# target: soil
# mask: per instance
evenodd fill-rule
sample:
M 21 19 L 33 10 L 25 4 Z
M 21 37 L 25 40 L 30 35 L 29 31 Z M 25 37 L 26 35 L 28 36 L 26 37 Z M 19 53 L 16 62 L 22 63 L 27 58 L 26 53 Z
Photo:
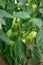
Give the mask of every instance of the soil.
M 0 56 L 0 65 L 9 65 L 7 61 L 6 63 Z

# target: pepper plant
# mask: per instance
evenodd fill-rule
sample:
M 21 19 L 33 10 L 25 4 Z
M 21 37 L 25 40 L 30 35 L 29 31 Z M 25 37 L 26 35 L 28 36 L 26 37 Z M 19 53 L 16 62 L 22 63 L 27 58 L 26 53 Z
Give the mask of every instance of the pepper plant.
M 41 60 L 43 60 L 43 0 L 0 0 L 0 57 L 1 57 L 9 63 L 9 65 L 40 65 Z M 28 61 L 31 57 L 32 61 L 33 62 Z

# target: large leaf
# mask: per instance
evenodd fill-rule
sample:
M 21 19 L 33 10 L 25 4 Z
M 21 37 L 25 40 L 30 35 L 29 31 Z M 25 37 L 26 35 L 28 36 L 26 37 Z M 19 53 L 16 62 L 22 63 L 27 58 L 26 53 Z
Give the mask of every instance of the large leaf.
M 6 25 L 5 20 L 1 18 L 0 19 L 0 24 Z
M 6 44 L 11 45 L 12 45 L 12 41 L 10 40 L 9 39 L 4 32 L 0 29 L 0 39 L 6 43 Z
M 24 12 L 18 12 L 13 15 L 17 18 L 26 19 L 30 18 L 30 17 L 28 13 L 23 11 Z
M 27 19 L 30 18 L 29 14 L 26 12 L 18 12 L 13 15 L 15 16 L 13 16 L 5 11 L 6 10 L 0 10 L 0 18 L 3 17 L 14 18 L 14 17 L 23 19 Z
M 15 18 L 13 16 L 4 10 L 0 10 L 0 18 L 4 17 L 13 18 Z
M 6 0 L 0 0 L 0 7 L 1 5 L 4 9 L 5 8 L 6 2 Z
M 43 58 L 43 30 L 40 30 L 37 35 L 36 40 L 36 42 L 40 52 L 41 58 Z
M 15 44 L 14 53 L 14 57 L 15 65 L 19 65 L 20 61 L 22 61 L 24 59 L 26 52 L 26 47 L 24 43 L 22 42 L 20 38 L 19 39 L 15 41 L 17 41 Z
M 40 30 L 42 26 L 42 20 L 38 18 L 33 18 L 29 21 L 33 21 L 31 22 L 34 23 Z

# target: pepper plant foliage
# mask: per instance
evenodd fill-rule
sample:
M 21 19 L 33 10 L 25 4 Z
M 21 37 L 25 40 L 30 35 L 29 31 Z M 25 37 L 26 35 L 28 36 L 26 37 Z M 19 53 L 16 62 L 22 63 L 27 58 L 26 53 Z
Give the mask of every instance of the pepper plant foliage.
M 40 63 L 40 59 L 43 59 L 43 0 L 0 0 L 0 52 L 3 54 L 1 55 L 3 59 L 7 60 L 10 65 L 39 65 Z M 30 58 L 34 59 L 33 60 L 33 64 L 29 62 L 26 61 Z

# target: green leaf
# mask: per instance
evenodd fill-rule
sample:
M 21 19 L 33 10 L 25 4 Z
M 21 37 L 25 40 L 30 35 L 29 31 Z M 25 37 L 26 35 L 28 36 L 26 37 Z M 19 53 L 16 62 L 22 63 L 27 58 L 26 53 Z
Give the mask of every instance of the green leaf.
M 12 23 L 12 19 L 6 18 L 5 21 L 6 25 L 4 27 L 3 25 L 3 29 L 6 33 L 11 27 Z
M 12 45 L 12 41 L 10 40 L 9 39 L 4 32 L 0 29 L 0 39 L 6 43 L 6 44 L 11 45 Z
M 29 14 L 26 12 L 18 12 L 14 14 L 14 16 L 8 13 L 4 10 L 0 10 L 0 18 L 5 17 L 12 18 L 16 17 L 17 18 L 26 19 L 30 18 Z
M 40 30 L 37 35 L 36 40 L 37 45 L 39 49 L 41 58 L 43 58 L 43 30 Z
M 14 18 L 14 16 L 13 16 L 6 11 L 4 10 L 0 10 L 0 18 L 5 17 L 10 18 Z
M 18 6 L 13 2 L 8 2 L 7 4 L 7 8 L 6 6 L 7 10 L 15 11 L 13 10 Z
M 6 25 L 5 20 L 1 18 L 0 19 L 0 24 Z
M 33 53 L 33 57 L 34 65 L 39 65 L 40 61 L 40 55 L 37 47 L 34 47 L 32 53 Z
M 18 0 L 21 5 L 26 3 L 26 0 Z
M 3 43 L 1 39 L 0 41 L 0 51 L 3 51 L 5 47 L 4 41 Z
M 16 40 L 17 42 L 15 44 L 14 53 L 14 57 L 15 65 L 19 65 L 20 61 L 21 61 L 25 58 L 26 52 L 26 47 L 24 43 L 22 42 L 20 38 Z
M 30 15 L 26 12 L 22 11 L 24 12 L 18 12 L 13 15 L 17 18 L 26 19 L 30 18 Z
M 39 11 L 42 15 L 43 17 L 43 8 L 40 8 Z
M 40 30 L 37 35 L 36 40 L 37 45 L 39 42 L 39 44 L 43 43 L 43 30 Z
M 41 5 L 43 8 L 43 0 L 41 0 Z
M 7 58 L 8 63 L 11 65 L 13 64 L 13 61 L 11 57 L 9 55 Z
M 0 7 L 1 5 L 4 9 L 5 8 L 6 2 L 6 0 L 0 0 Z
M 10 48 L 11 50 L 10 46 L 7 46 L 3 55 L 5 57 L 3 58 L 7 58 L 6 59 L 10 65 L 14 64 L 13 63 L 13 60 L 10 55 L 11 55 Z
M 33 18 L 29 20 L 36 25 L 40 30 L 42 26 L 42 20 L 38 18 Z

